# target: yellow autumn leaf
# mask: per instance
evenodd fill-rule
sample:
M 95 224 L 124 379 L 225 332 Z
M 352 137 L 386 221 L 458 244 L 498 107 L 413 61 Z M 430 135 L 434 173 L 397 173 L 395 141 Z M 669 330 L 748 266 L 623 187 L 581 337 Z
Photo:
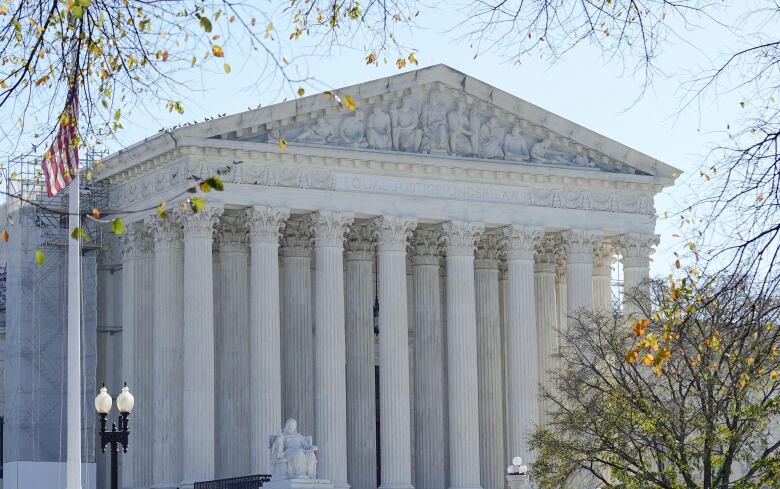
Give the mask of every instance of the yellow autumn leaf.
M 298 96 L 303 97 L 305 93 L 305 91 L 303 87 L 299 87 L 297 91 Z
M 224 50 L 218 45 L 213 43 L 212 48 L 212 54 L 216 57 L 224 57 Z
M 776 370 L 772 370 L 769 374 L 771 379 L 774 380 L 776 380 L 777 379 L 779 374 L 778 373 Z
M 287 146 L 287 144 L 286 140 L 282 137 L 281 136 L 278 140 L 278 146 L 280 150 L 280 152 L 284 152 Z
M 654 366 L 655 359 L 653 355 L 649 353 L 646 353 L 642 359 L 642 362 L 647 366 Z
M 632 364 L 636 362 L 638 358 L 639 354 L 639 350 L 632 350 L 625 354 L 625 359 L 628 363 Z
M 645 331 L 645 330 L 650 323 L 650 321 L 646 319 L 642 319 L 642 320 L 635 322 L 633 326 L 633 332 L 635 336 L 643 336 Z
M 343 98 L 343 102 L 346 107 L 351 111 L 355 111 L 357 107 L 357 105 L 354 99 L 349 95 L 345 95 Z
M 231 71 L 231 66 L 227 63 L 226 62 L 223 66 L 225 73 L 229 74 Z
M 43 251 L 41 250 L 36 250 L 35 253 L 35 263 L 40 266 L 42 266 L 45 262 L 45 255 Z

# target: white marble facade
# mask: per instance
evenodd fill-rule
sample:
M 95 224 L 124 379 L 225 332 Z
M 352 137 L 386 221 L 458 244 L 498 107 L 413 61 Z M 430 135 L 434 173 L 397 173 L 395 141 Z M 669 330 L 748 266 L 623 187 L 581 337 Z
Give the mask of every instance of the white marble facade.
M 650 255 L 656 242 L 653 197 L 678 176 L 675 169 L 447 67 L 439 65 L 339 90 L 357 100 L 356 112 L 338 107 L 329 96 L 316 95 L 160 134 L 106 160 L 103 175 L 111 184 L 112 208 L 134 211 L 167 200 L 193 184 L 191 178 L 220 174 L 226 190 L 207 194 L 208 209 L 198 216 L 171 210 L 169 219 L 131 213 L 123 260 L 123 321 L 136 321 L 132 345 L 123 345 L 123 365 L 132 365 L 137 401 L 135 454 L 123 468 L 124 488 L 175 488 L 197 481 L 268 472 L 267 439 L 288 417 L 298 420 L 300 431 L 313 434 L 318 446 L 318 476 L 341 488 L 386 489 L 503 488 L 505 463 L 515 455 L 534 460 L 527 448 L 528 432 L 545 419 L 537 387 L 545 382 L 557 341 L 555 329 L 564 326 L 567 313 L 611 305 L 609 271 L 614 259 L 622 256 L 626 286 L 635 286 L 648 276 Z M 378 336 L 374 331 L 374 299 L 378 299 Z M 279 137 L 288 143 L 280 152 Z

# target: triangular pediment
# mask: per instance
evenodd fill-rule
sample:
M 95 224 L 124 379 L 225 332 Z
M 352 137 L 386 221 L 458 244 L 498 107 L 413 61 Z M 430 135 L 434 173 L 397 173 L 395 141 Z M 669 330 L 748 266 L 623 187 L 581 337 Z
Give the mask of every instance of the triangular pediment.
M 186 136 L 275 145 L 282 141 L 294 150 L 296 146 L 323 148 L 324 155 L 330 149 L 352 149 L 360 152 L 412 154 L 473 160 L 475 165 L 482 161 L 534 166 L 549 166 L 652 177 L 653 181 L 663 186 L 671 184 L 681 171 L 662 162 L 444 65 L 428 67 L 332 91 L 330 96 L 316 94 L 176 129 L 170 133 L 173 137 Z M 339 96 L 343 101 L 348 96 L 354 100 L 357 109 L 351 110 L 335 101 Z

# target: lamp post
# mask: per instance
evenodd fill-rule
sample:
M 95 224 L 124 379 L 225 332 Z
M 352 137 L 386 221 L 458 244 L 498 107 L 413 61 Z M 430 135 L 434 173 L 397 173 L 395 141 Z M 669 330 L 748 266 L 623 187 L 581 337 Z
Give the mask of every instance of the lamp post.
M 120 413 L 119 421 L 119 427 L 112 421 L 111 431 L 106 431 L 106 418 L 112 407 L 112 399 L 104 384 L 95 399 L 95 406 L 96 410 L 100 416 L 100 435 L 102 452 L 105 453 L 107 445 L 110 445 L 111 459 L 111 489 L 118 489 L 118 460 L 119 446 L 121 445 L 124 453 L 127 453 L 129 438 L 128 419 L 134 405 L 134 399 L 125 383 L 116 400 L 117 407 Z

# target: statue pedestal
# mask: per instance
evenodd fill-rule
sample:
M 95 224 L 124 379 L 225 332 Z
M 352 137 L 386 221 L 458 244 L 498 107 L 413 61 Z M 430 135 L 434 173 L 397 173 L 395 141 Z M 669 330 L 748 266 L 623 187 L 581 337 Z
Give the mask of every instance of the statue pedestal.
M 526 475 L 510 474 L 506 476 L 509 489 L 524 489 L 529 487 L 529 477 Z
M 333 489 L 333 485 L 329 480 L 317 479 L 295 478 L 291 479 L 277 479 L 263 485 L 263 489 Z

